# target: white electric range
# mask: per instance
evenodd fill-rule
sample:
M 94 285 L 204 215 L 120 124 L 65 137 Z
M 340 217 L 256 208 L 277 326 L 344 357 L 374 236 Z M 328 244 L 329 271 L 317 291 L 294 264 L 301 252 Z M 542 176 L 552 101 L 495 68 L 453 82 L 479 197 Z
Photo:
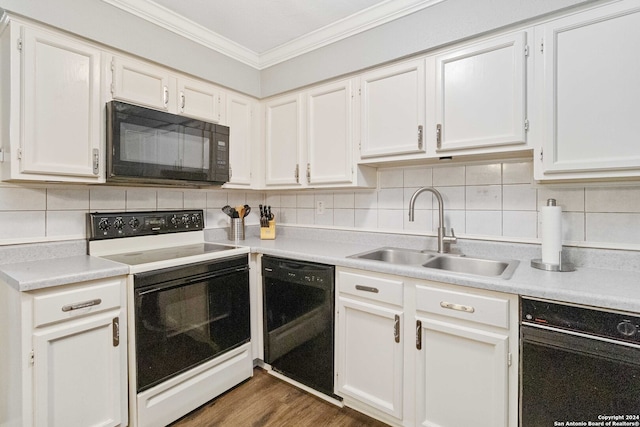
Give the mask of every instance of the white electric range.
M 204 239 L 204 218 L 202 209 L 174 211 L 90 213 L 88 217 L 89 235 L 89 254 L 128 265 L 127 291 L 129 407 L 129 424 L 134 427 L 167 425 L 251 376 L 254 369 L 250 346 L 250 322 L 248 248 L 238 246 L 207 243 Z

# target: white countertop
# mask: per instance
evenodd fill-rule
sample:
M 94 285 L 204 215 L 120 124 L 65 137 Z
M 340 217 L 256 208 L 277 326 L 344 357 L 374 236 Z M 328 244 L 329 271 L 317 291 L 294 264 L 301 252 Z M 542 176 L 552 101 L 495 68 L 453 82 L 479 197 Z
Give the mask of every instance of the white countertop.
M 530 259 L 524 259 L 518 251 L 514 251 L 511 258 L 520 260 L 520 264 L 510 279 L 488 278 L 448 272 L 421 267 L 403 266 L 374 261 L 347 258 L 347 256 L 389 245 L 376 240 L 347 241 L 321 239 L 316 236 L 302 239 L 298 236 L 281 236 L 273 240 L 261 240 L 255 236 L 236 243 L 250 248 L 252 253 L 258 253 L 415 278 L 443 282 L 458 285 L 567 302 L 640 313 L 640 272 L 613 269 L 578 267 L 576 271 L 564 273 L 542 271 L 531 267 Z M 128 265 L 86 255 L 70 256 L 0 265 L 0 279 L 20 291 L 26 291 L 84 281 L 128 274 Z M 227 240 L 213 240 L 212 242 L 230 244 Z M 488 258 L 500 258 L 490 254 L 482 255 Z
M 9 285 L 20 291 L 30 291 L 55 286 L 123 275 L 127 274 L 130 269 L 127 265 L 87 255 L 72 256 L 0 265 L 0 278 Z
M 262 240 L 252 237 L 238 243 L 250 246 L 253 253 L 258 253 L 371 271 L 442 282 L 476 288 L 510 293 L 592 306 L 640 313 L 640 273 L 633 271 L 625 271 L 578 267 L 574 272 L 551 272 L 535 269 L 530 266 L 530 259 L 519 259 L 520 263 L 510 279 L 488 278 L 454 273 L 421 267 L 395 265 L 383 262 L 346 258 L 347 256 L 379 248 L 381 244 L 363 243 L 345 243 L 289 238 L 278 238 L 274 240 Z

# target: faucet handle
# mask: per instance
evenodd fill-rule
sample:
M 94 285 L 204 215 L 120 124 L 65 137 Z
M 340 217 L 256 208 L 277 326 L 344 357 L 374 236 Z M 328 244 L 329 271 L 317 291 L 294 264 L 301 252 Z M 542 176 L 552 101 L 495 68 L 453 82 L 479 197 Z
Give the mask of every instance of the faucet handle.
M 444 240 L 448 242 L 449 243 L 455 243 L 457 242 L 457 238 L 455 235 L 454 229 L 452 227 L 451 229 L 451 236 L 446 236 L 446 234 L 445 232 Z

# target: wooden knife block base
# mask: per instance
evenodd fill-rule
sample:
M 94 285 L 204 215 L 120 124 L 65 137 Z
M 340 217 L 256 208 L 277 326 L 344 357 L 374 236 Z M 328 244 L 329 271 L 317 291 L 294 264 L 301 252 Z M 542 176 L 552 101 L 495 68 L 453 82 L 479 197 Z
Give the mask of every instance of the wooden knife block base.
M 267 227 L 261 227 L 260 230 L 260 239 L 265 240 L 271 240 L 275 239 L 276 235 L 276 226 L 275 219 L 269 221 L 269 226 Z

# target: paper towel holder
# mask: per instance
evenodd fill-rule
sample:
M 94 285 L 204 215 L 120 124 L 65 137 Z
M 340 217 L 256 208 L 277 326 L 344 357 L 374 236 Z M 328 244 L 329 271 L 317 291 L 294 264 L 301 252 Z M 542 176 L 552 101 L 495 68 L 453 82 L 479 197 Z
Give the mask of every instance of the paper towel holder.
M 531 267 L 547 271 L 560 272 L 568 272 L 575 271 L 575 266 L 571 263 L 562 263 L 562 250 L 560 250 L 558 257 L 559 263 L 557 264 L 543 262 L 542 259 L 535 259 L 531 260 Z M 556 199 L 547 199 L 547 206 L 556 206 Z
M 576 270 L 575 266 L 571 263 L 562 263 L 562 252 L 560 252 L 559 257 L 560 263 L 556 264 L 546 263 L 541 260 L 543 259 L 531 259 L 531 267 L 547 271 L 558 272 L 571 272 Z

